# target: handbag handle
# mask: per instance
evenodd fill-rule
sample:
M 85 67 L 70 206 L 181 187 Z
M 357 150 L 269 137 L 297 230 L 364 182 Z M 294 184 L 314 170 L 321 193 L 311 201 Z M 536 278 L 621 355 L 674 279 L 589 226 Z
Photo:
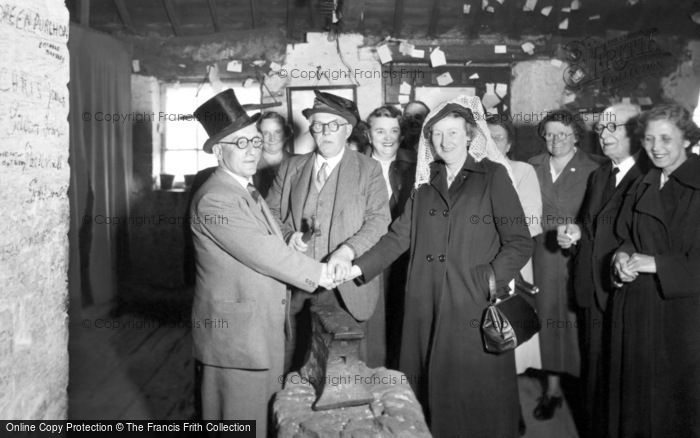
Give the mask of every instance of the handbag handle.
M 489 301 L 494 304 L 497 298 L 496 293 L 496 286 L 495 273 L 491 265 L 487 264 L 488 277 L 489 297 Z

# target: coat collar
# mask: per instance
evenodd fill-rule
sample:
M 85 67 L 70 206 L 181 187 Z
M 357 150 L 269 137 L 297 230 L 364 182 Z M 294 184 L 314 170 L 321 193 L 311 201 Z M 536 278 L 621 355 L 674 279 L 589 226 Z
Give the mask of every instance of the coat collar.
M 248 206 L 255 217 L 266 229 L 282 238 L 282 234 L 280 229 L 273 217 L 265 201 L 261 198 L 260 209 L 248 190 L 241 185 L 233 176 L 220 167 L 218 167 L 211 178 L 229 189 L 231 193 L 241 196 Z
M 446 169 L 445 164 L 442 160 L 438 160 L 430 164 L 431 174 L 430 183 L 438 192 L 446 203 L 450 204 L 449 190 L 447 186 L 446 175 Z M 462 168 L 455 176 L 455 180 L 452 184 L 459 184 L 462 182 L 457 180 L 457 176 L 462 176 L 462 180 L 466 178 L 470 172 L 481 173 L 486 173 L 486 168 L 482 162 L 476 162 L 472 156 L 468 155 Z M 446 176 L 441 177 L 442 173 Z
M 691 153 L 687 160 L 670 175 L 679 182 L 696 190 L 700 189 L 700 157 Z M 661 170 L 657 168 L 652 168 L 645 176 L 641 183 L 658 187 L 660 179 Z

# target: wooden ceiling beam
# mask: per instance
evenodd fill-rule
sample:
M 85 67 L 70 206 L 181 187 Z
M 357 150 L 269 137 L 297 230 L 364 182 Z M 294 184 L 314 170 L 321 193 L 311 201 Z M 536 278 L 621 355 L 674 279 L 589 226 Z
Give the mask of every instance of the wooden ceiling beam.
M 136 33 L 130 14 L 127 8 L 124 0 L 114 0 L 114 4 L 117 10 L 119 16 L 123 24 L 127 30 L 132 33 Z
M 167 15 L 173 30 L 174 35 L 177 36 L 183 35 L 182 34 L 180 23 L 178 18 L 176 14 L 174 4 L 172 0 L 163 0 L 163 4 L 165 8 Z
M 257 11 L 256 4 L 256 0 L 250 0 L 251 23 L 252 30 L 256 28 L 256 19 Z
M 208 9 L 210 14 L 213 26 L 215 33 L 216 33 L 220 32 L 221 28 L 221 23 L 220 25 L 219 17 L 215 0 L 207 0 L 208 5 Z
M 440 16 L 440 0 L 433 0 L 432 7 L 428 29 L 428 36 L 436 36 L 437 28 Z
M 393 37 L 399 37 L 401 33 L 401 30 L 403 26 L 404 10 L 404 0 L 395 0 L 394 12 L 393 21 Z

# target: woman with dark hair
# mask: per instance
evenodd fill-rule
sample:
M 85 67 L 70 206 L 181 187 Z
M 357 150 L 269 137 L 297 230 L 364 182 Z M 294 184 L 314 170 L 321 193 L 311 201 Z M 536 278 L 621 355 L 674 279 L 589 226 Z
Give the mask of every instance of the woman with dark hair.
M 413 187 L 416 168 L 416 152 L 411 149 L 401 149 L 399 145 L 402 138 L 402 113 L 394 107 L 389 105 L 377 108 L 371 112 L 367 118 L 368 129 L 367 134 L 371 148 L 366 153 L 380 163 L 389 196 L 389 204 L 392 221 L 400 215 Z M 404 297 L 408 264 L 408 254 L 404 254 L 384 272 L 384 297 L 380 297 L 375 313 L 371 320 L 382 319 L 386 324 L 386 367 L 395 369 L 398 365 L 401 335 L 401 325 L 403 320 Z
M 546 374 L 546 380 L 543 384 L 543 392 L 533 413 L 537 420 L 549 420 L 563 403 L 563 394 L 560 383 L 560 374 L 567 374 L 578 377 L 580 372 L 580 358 L 576 315 L 573 308 L 572 289 L 570 274 L 572 255 L 569 250 L 560 248 L 557 239 L 557 234 L 564 234 L 567 224 L 574 223 L 583 201 L 589 175 L 604 162 L 603 158 L 588 154 L 578 147 L 583 137 L 585 130 L 578 116 L 564 110 L 557 110 L 549 113 L 539 124 L 538 132 L 545 142 L 547 151 L 533 157 L 528 161 L 535 169 L 539 181 L 542 197 L 542 222 L 543 234 L 537 237 L 533 259 L 534 271 L 534 282 L 542 291 L 535 296 L 542 325 L 540 340 L 542 367 Z
M 514 188 L 508 164 L 491 140 L 484 119 L 480 99 L 463 96 L 436 107 L 427 118 L 419 145 L 415 187 L 400 217 L 392 223 L 390 230 L 375 246 L 356 260 L 352 275 L 363 275 L 365 281 L 375 277 L 406 251 L 410 254 L 399 370 L 403 371 L 422 404 L 435 437 L 489 437 L 510 438 L 518 436 L 519 400 L 513 353 L 493 354 L 485 352 L 479 328 L 483 313 L 489 302 L 489 279 L 493 274 L 497 287 L 504 288 L 531 256 L 532 240 L 523 219 L 523 211 Z
M 256 174 L 252 177 L 255 186 L 263 197 L 266 197 L 273 183 L 277 170 L 282 162 L 284 160 L 291 156 L 287 142 L 291 137 L 291 130 L 284 117 L 277 113 L 273 112 L 266 112 L 261 115 L 257 122 L 258 131 L 262 132 L 263 140 L 263 149 Z
M 692 139 L 697 137 L 698 129 L 687 110 L 675 103 L 658 106 L 643 114 L 639 122 L 643 146 L 654 168 L 636 180 L 624 202 L 617 225 L 617 232 L 623 243 L 614 256 L 613 263 L 619 289 L 613 296 L 610 413 L 609 437 L 700 437 L 700 332 L 697 327 L 700 310 L 700 158 L 688 152 Z

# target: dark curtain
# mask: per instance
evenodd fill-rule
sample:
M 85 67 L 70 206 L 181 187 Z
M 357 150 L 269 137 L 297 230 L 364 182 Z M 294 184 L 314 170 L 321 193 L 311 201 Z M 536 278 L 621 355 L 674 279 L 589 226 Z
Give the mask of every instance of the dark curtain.
M 89 305 L 109 302 L 116 297 L 120 254 L 126 254 L 128 206 L 128 197 L 132 174 L 132 129 L 130 121 L 105 121 L 112 115 L 126 116 L 131 112 L 131 48 L 111 37 L 71 23 L 68 47 L 70 56 L 70 150 L 71 184 L 69 192 L 71 213 L 69 285 L 72 311 Z

